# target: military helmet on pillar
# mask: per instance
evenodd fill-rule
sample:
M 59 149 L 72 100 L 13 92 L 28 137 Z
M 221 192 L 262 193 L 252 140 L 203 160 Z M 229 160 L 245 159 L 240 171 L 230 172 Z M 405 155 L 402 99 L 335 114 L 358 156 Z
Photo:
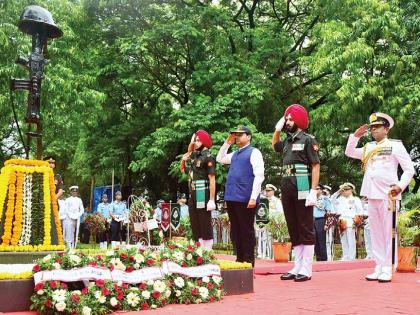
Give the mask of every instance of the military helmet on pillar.
M 34 5 L 30 5 L 25 8 L 21 15 L 20 20 L 18 24 L 19 29 L 23 32 L 28 34 L 33 35 L 37 33 L 44 33 L 47 38 L 60 38 L 63 34 L 62 30 L 56 25 L 50 12 L 43 8 L 39 6 Z

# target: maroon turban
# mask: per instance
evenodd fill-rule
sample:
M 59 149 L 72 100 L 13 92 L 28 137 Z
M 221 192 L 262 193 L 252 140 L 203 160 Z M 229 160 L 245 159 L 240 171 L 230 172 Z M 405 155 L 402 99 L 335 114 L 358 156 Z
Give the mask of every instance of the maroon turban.
M 286 120 L 289 114 L 291 115 L 291 119 L 295 122 L 298 127 L 304 130 L 308 128 L 309 120 L 308 114 L 305 108 L 302 106 L 298 104 L 294 104 L 289 106 L 286 110 L 284 116 Z
M 198 130 L 195 134 L 199 139 L 204 147 L 211 148 L 212 144 L 212 139 L 210 135 L 207 132 L 203 130 Z

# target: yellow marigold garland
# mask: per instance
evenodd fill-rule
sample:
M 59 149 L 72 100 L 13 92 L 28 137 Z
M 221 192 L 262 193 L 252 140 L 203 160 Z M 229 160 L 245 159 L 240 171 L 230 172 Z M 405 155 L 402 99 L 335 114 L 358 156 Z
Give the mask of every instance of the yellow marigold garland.
M 15 198 L 15 190 L 16 176 L 15 172 L 12 172 L 9 178 L 9 182 L 8 199 L 4 223 L 4 232 L 2 238 L 3 241 L 2 244 L 7 245 L 9 245 L 12 231 L 12 225 L 14 212 Z
M 46 171 L 43 175 L 43 180 L 44 190 L 43 188 L 44 196 L 44 204 L 45 208 L 44 213 L 44 240 L 43 244 L 46 245 L 50 245 L 51 243 L 51 203 L 50 192 L 49 175 Z
M 9 181 L 11 170 L 10 168 L 5 167 L 1 169 L 0 178 L 0 223 L 2 220 L 3 214 L 4 204 L 6 197 L 7 194 Z
M 11 245 L 15 246 L 17 245 L 21 235 L 22 230 L 23 214 L 23 189 L 24 177 L 24 173 L 20 172 L 19 172 L 15 174 L 17 178 L 16 187 L 16 198 L 14 215 L 13 228 L 13 234 L 11 240 Z
M 55 184 L 53 174 L 49 177 L 50 183 L 50 196 L 51 194 L 53 212 L 54 220 L 57 232 L 58 239 L 58 243 L 60 244 L 64 244 L 64 242 L 62 232 L 61 222 L 59 218 L 59 212 L 57 198 L 55 191 Z
M 4 232 L 2 238 L 2 243 L 0 246 L 0 251 L 37 251 L 64 250 L 65 247 L 61 231 L 61 224 L 59 218 L 57 201 L 55 193 L 54 174 L 47 161 L 13 159 L 5 162 L 5 166 L 2 169 L 0 175 L 0 221 L 2 221 L 3 207 L 7 194 L 8 198 L 4 222 Z M 32 174 L 35 173 L 43 173 L 44 211 L 44 240 L 42 245 L 17 245 L 22 234 L 23 208 L 23 186 L 25 174 Z M 57 230 L 59 245 L 51 245 L 51 210 L 52 210 Z M 12 225 L 13 227 L 13 238 L 12 235 Z

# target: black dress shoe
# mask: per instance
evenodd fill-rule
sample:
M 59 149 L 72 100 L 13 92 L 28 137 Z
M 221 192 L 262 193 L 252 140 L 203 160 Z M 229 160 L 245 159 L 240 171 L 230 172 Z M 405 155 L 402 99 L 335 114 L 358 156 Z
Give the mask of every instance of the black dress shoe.
M 282 280 L 291 280 L 295 279 L 296 275 L 291 273 L 285 273 L 287 274 L 283 274 L 280 278 Z
M 297 282 L 301 282 L 311 280 L 311 279 L 312 278 L 305 275 L 299 274 L 295 276 L 294 281 Z

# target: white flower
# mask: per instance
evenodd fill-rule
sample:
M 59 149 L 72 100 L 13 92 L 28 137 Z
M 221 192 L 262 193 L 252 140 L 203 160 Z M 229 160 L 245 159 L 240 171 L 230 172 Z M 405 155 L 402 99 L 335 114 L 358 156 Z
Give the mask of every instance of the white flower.
M 136 254 L 134 257 L 135 261 L 138 263 L 144 263 L 145 259 L 143 255 L 139 254 Z
M 90 315 L 91 313 L 91 308 L 87 307 L 89 306 L 84 306 L 82 310 L 82 314 L 85 315 Z
M 113 256 L 114 255 L 114 251 L 113 250 L 109 250 L 107 251 L 106 251 L 105 255 L 109 257 L 109 256 Z
M 53 292 L 52 299 L 57 302 L 64 301 L 66 296 L 66 293 L 67 291 L 63 289 L 58 289 L 60 290 L 56 290 Z
M 192 258 L 192 254 L 190 253 L 188 253 L 186 257 L 187 260 L 191 260 Z
M 111 306 L 116 307 L 114 306 L 118 305 L 118 300 L 114 297 L 113 296 L 110 300 L 110 302 Z
M 218 276 L 213 276 L 212 279 L 214 282 L 215 283 L 218 285 L 222 280 L 222 278 Z
M 146 290 L 143 290 L 141 294 L 143 298 L 147 300 L 148 299 L 150 298 L 150 292 Z
M 75 255 L 69 255 L 70 260 L 76 264 L 79 264 L 81 262 L 81 258 L 79 256 Z
M 200 299 L 198 299 L 194 302 L 198 304 L 202 302 L 202 300 Z
M 81 295 L 81 291 L 79 290 L 76 290 L 72 291 L 72 294 Z
M 152 280 L 148 280 L 147 282 L 147 286 L 148 285 L 150 286 L 154 284 L 154 281 Z
M 68 255 L 72 255 L 76 254 L 76 251 L 74 249 L 70 249 L 67 253 Z
M 66 306 L 66 304 L 62 301 L 61 301 L 57 303 L 56 302 L 55 306 L 57 310 L 57 311 L 61 312 L 65 310 Z
M 103 304 L 104 303 L 106 302 L 106 297 L 103 295 L 101 295 L 98 299 L 99 303 Z
M 100 298 L 102 294 L 101 291 L 95 291 L 94 295 L 96 299 L 99 299 Z
M 207 299 L 209 294 L 209 293 L 208 289 L 204 287 L 200 287 L 199 289 L 199 293 L 200 295 L 203 299 Z
M 53 265 L 54 269 L 59 270 L 57 269 L 61 269 L 61 265 L 57 262 L 53 263 Z
M 110 262 L 114 267 L 116 269 L 125 271 L 126 267 L 121 261 L 119 258 L 112 258 L 110 261 Z
M 133 265 L 134 269 L 139 269 L 140 268 L 140 264 L 138 263 L 136 263 Z
M 171 292 L 168 288 L 165 293 L 166 298 L 169 298 L 171 294 Z
M 175 292 L 176 296 L 177 297 L 181 296 L 181 291 L 180 290 L 176 290 Z
M 187 284 L 187 286 L 192 287 L 193 285 L 193 283 L 188 281 Z
M 208 276 L 206 276 L 202 278 L 202 280 L 204 283 L 208 283 L 210 280 Z
M 166 289 L 166 286 L 164 282 L 159 280 L 156 280 L 153 286 L 154 290 L 155 290 L 161 293 Z
M 173 259 L 174 257 L 176 261 L 182 261 L 184 258 L 184 253 L 180 251 L 175 251 L 172 255 Z
M 127 295 L 127 303 L 132 306 L 134 307 L 138 304 L 140 300 L 137 294 L 136 294 L 132 292 Z
M 44 292 L 44 290 L 38 290 L 37 293 L 38 295 L 42 295 Z
M 177 277 L 174 281 L 174 283 L 177 287 L 181 288 L 185 286 L 185 283 L 183 278 L 181 277 Z
M 201 247 L 199 247 L 196 249 L 196 253 L 201 257 L 203 254 L 203 247 L 199 246 Z
M 121 280 L 117 282 L 117 284 L 120 288 L 122 286 L 123 282 Z
M 159 232 L 159 237 L 162 238 L 163 238 L 164 235 L 161 229 Z
M 46 262 L 52 258 L 53 257 L 49 254 L 43 258 L 42 261 L 45 262 Z
M 151 306 L 152 309 L 156 309 L 157 307 L 157 305 L 153 304 Z

